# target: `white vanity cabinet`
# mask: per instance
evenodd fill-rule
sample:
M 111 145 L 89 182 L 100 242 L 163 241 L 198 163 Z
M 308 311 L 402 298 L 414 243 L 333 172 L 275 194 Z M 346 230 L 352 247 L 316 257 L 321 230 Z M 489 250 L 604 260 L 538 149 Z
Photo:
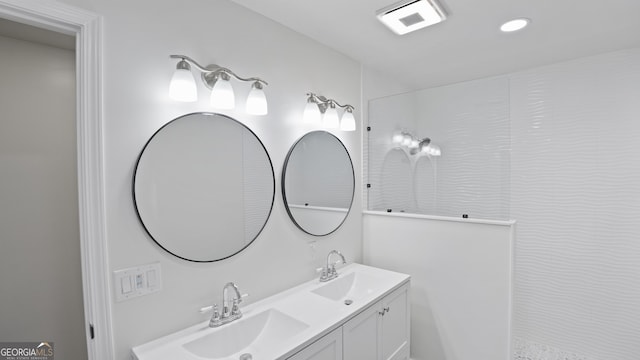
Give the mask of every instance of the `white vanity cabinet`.
M 343 337 L 342 328 L 338 328 L 305 348 L 286 360 L 343 360 Z
M 352 360 L 370 359 L 375 360 L 409 360 L 410 339 L 410 311 L 408 291 L 409 285 L 405 284 L 356 316 L 343 325 L 343 360 Z
M 409 283 L 406 283 L 346 322 L 342 326 L 323 337 L 288 359 L 291 360 L 409 360 L 410 330 Z

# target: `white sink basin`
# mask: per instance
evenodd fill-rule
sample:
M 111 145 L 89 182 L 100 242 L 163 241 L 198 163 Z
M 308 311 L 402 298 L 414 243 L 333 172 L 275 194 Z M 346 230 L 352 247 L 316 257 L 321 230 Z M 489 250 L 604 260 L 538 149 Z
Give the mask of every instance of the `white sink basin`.
M 183 344 L 184 349 L 200 358 L 211 359 L 238 359 L 241 354 L 248 353 L 258 354 L 263 350 L 276 342 L 285 340 L 297 334 L 307 328 L 308 324 L 304 323 L 277 310 L 270 309 L 249 317 L 243 318 L 232 323 L 224 325 L 202 337 Z
M 378 278 L 372 275 L 360 272 L 352 272 L 345 275 L 340 275 L 338 278 L 331 280 L 324 285 L 312 291 L 312 293 L 319 295 L 332 300 L 352 299 L 350 300 L 361 298 L 380 288 L 381 279 Z

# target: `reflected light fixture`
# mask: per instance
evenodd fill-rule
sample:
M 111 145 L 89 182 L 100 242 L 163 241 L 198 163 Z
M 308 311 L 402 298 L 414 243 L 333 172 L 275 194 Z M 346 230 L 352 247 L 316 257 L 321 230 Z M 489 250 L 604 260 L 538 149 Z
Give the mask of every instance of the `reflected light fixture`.
M 170 58 L 176 59 L 180 59 L 176 67 L 176 70 L 171 80 L 169 94 L 172 99 L 178 101 L 197 101 L 197 88 L 195 80 L 191 71 L 191 66 L 194 66 L 201 73 L 201 77 L 203 82 L 207 88 L 211 89 L 210 100 L 212 107 L 220 109 L 231 109 L 235 108 L 235 94 L 230 81 L 231 77 L 243 82 L 252 82 L 252 87 L 246 102 L 246 109 L 247 113 L 255 115 L 265 115 L 268 111 L 266 97 L 263 89 L 267 82 L 257 77 L 245 78 L 239 76 L 229 69 L 215 64 L 204 67 L 188 56 L 182 55 L 170 55 Z
M 408 133 L 406 133 L 403 135 L 403 139 L 401 144 L 406 147 L 410 147 L 411 144 L 413 140 L 414 139 L 412 135 Z
M 413 155 L 427 155 L 431 157 L 436 157 L 441 156 L 442 153 L 440 147 L 432 142 L 428 137 L 421 139 L 414 137 L 411 133 L 403 131 L 402 132 L 398 131 L 392 135 L 392 143 L 397 148 L 402 148 L 410 154 Z
M 435 0 L 404 0 L 377 11 L 377 18 L 390 29 L 398 35 L 403 35 L 416 30 L 444 21 L 446 18 L 446 14 L 441 5 Z
M 441 150 L 439 146 L 434 144 L 430 144 L 425 147 L 422 148 L 421 151 L 422 152 L 432 156 L 441 156 Z
M 337 128 L 343 131 L 356 131 L 356 126 L 355 119 L 353 112 L 355 108 L 351 105 L 342 105 L 333 99 L 329 99 L 321 95 L 317 95 L 313 93 L 307 93 L 307 101 L 303 115 L 303 122 L 311 124 L 317 124 L 322 123 L 323 127 L 332 129 Z M 343 109 L 342 117 L 339 116 L 338 112 L 338 108 Z
M 404 137 L 403 133 L 399 132 L 395 132 L 392 138 L 392 143 L 398 146 L 399 146 L 402 144 Z

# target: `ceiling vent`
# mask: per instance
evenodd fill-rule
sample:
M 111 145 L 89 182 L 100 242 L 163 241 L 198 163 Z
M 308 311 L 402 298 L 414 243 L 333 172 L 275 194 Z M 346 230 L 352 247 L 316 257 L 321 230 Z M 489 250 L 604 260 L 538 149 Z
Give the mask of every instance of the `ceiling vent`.
M 414 0 L 406 1 L 406 0 L 384 8 L 377 11 L 377 18 L 398 35 L 402 35 L 446 20 L 446 14 L 436 0 Z

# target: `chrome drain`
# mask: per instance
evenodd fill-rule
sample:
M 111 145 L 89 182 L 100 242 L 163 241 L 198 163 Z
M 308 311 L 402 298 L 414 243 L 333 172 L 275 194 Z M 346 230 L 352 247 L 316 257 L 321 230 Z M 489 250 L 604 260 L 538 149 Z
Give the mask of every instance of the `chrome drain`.
M 240 356 L 239 360 L 252 360 L 253 357 L 252 356 L 250 353 L 245 353 Z
M 344 299 L 344 304 L 347 305 L 351 305 L 353 302 L 354 301 L 350 299 L 346 299 L 345 301 Z

